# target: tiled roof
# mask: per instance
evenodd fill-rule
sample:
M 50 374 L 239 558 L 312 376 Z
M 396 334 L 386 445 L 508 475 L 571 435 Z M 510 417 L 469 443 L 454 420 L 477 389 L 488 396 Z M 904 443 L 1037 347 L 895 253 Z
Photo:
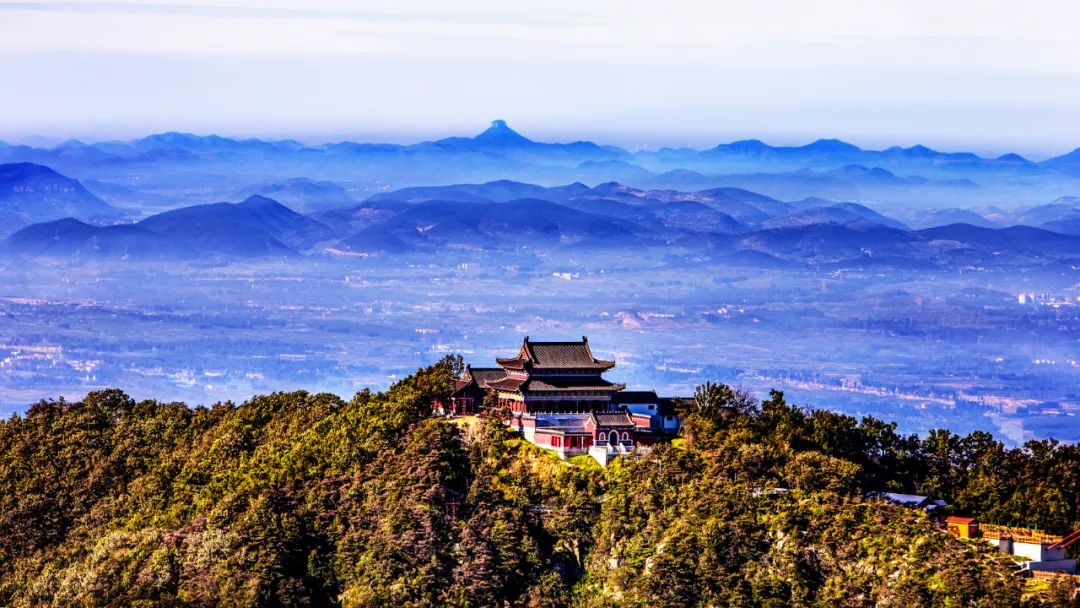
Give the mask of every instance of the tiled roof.
M 473 368 L 469 365 L 461 378 L 455 381 L 454 389 L 455 393 L 459 392 L 474 384 L 483 389 L 489 388 L 492 383 L 496 383 L 507 378 L 507 372 L 502 368 Z
M 486 388 L 506 390 L 518 390 L 519 388 L 526 380 L 518 378 L 514 378 L 506 377 L 507 378 L 487 383 Z
M 873 492 L 870 496 L 879 497 L 898 505 L 910 507 L 923 507 L 928 511 L 949 505 L 941 499 L 932 499 L 927 496 L 889 492 Z
M 614 366 L 614 362 L 595 359 L 589 347 L 587 339 L 583 338 L 582 342 L 524 342 L 534 368 L 590 368 L 607 369 Z
M 504 368 L 511 369 L 523 369 L 527 360 L 519 356 L 518 357 L 504 358 L 496 358 L 497 363 Z
M 523 391 L 542 392 L 577 391 L 607 391 L 612 392 L 622 390 L 626 385 L 612 383 L 598 377 L 572 378 L 538 378 L 532 377 L 521 387 Z
M 612 426 L 620 427 L 624 426 L 631 427 L 635 426 L 629 415 L 625 412 L 616 412 L 612 413 L 594 413 L 596 421 L 599 426 L 611 427 Z
M 976 518 L 957 516 L 950 516 L 946 518 L 946 523 L 971 524 L 976 522 Z
M 508 375 L 502 367 L 497 368 L 470 368 L 471 377 L 481 386 L 485 388 L 487 384 L 505 379 Z
M 588 432 L 585 426 L 590 417 L 590 414 L 549 414 L 539 413 L 535 415 L 535 423 L 537 431 L 546 430 L 552 430 L 566 432 Z
M 928 496 L 888 492 L 881 492 L 876 494 L 887 500 L 898 504 L 916 506 L 928 501 Z
M 538 370 L 551 369 L 585 369 L 606 370 L 614 366 L 615 362 L 594 358 L 586 337 L 579 342 L 532 342 L 526 336 L 522 347 L 517 356 L 509 358 L 501 358 L 496 360 L 501 366 L 514 369 L 520 369 L 528 363 L 532 369 Z

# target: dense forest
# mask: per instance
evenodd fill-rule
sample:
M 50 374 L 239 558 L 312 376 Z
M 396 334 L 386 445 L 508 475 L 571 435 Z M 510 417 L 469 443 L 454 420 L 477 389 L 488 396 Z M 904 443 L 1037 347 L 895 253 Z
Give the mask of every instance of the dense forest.
M 1065 581 L 1037 587 L 1016 575 L 1014 563 L 982 542 L 961 541 L 943 533 L 925 514 L 864 497 L 872 490 L 908 491 L 943 497 L 958 511 L 992 522 L 1023 524 L 1061 533 L 1080 527 L 1080 448 L 1043 440 L 1010 450 L 988 434 L 936 431 L 923 438 L 898 433 L 894 424 L 792 406 L 778 391 L 762 402 L 722 385 L 706 384 L 684 407 L 684 437 L 603 469 L 584 456 L 565 462 L 515 437 L 492 411 L 472 423 L 430 417 L 432 401 L 447 396 L 461 360 L 448 358 L 379 392 L 362 391 L 347 402 L 331 394 L 281 393 L 207 407 L 133 400 L 117 389 L 91 393 L 80 402 L 44 401 L 0 424 L 0 605 L 11 606 L 808 606 L 1079 606 L 1073 586 Z

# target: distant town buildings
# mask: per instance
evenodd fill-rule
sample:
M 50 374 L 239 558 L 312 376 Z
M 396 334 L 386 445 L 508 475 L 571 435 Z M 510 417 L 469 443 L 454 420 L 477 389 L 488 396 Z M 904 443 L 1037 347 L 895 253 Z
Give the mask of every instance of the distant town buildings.
M 649 449 L 658 439 L 675 434 L 680 427 L 672 398 L 660 398 L 654 391 L 625 391 L 625 385 L 612 383 L 602 376 L 614 366 L 616 362 L 595 358 L 586 337 L 572 342 L 536 342 L 526 337 L 516 355 L 496 360 L 498 367 L 476 368 L 468 366 L 456 385 L 450 403 L 439 406 L 444 413 L 458 415 L 478 413 L 486 395 L 493 395 L 509 413 L 507 424 L 520 432 L 525 439 L 564 458 L 587 453 L 605 466 L 612 457 Z
M 1068 295 L 1053 294 L 1049 293 L 1021 292 L 1017 294 L 1017 304 L 1024 306 L 1030 306 L 1037 307 L 1042 306 L 1057 309 L 1080 305 L 1080 296 L 1073 297 Z

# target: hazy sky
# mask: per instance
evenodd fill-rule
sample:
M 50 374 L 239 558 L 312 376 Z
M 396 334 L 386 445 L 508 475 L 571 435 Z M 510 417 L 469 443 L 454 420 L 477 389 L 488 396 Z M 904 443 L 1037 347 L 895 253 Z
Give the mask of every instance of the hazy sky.
M 820 137 L 838 137 L 866 146 L 925 144 L 990 152 L 1013 150 L 1039 157 L 1080 147 L 1080 4 L 1073 0 L 833 0 L 653 1 L 614 0 L 373 2 L 326 0 L 161 1 L 0 1 L 0 139 L 19 140 L 33 133 L 53 137 L 125 137 L 165 130 L 301 137 L 310 140 L 353 138 L 404 141 L 478 132 L 497 116 L 532 138 L 551 140 L 588 138 L 630 146 L 707 145 L 754 136 L 775 143 L 799 143 Z

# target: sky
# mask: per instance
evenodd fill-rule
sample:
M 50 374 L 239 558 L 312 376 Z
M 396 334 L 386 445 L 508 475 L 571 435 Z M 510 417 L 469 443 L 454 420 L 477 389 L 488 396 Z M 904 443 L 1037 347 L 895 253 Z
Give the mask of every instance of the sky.
M 405 1 L 149 0 L 0 1 L 0 140 L 128 138 L 168 130 L 240 136 L 286 136 L 313 142 L 346 139 L 405 142 L 477 133 L 498 117 L 529 137 L 543 141 L 593 140 L 635 148 L 680 145 L 699 147 L 750 137 L 776 144 L 798 144 L 822 137 L 837 137 L 867 147 L 921 144 L 988 153 L 1014 151 L 1039 159 L 1080 147 L 1080 4 L 1072 0 L 814 0 L 664 0 Z

